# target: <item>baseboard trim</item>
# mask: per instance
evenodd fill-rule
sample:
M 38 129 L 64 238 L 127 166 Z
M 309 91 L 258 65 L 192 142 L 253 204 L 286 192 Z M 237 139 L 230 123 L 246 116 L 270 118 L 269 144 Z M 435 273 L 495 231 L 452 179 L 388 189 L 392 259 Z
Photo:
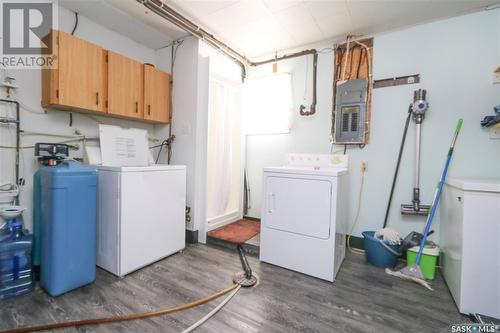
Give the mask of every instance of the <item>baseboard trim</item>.
M 258 218 L 247 216 L 243 216 L 243 219 L 254 221 L 259 222 L 262 220 L 259 218 Z
M 199 242 L 198 231 L 198 230 L 193 231 L 191 230 L 186 230 L 185 239 L 186 243 L 194 244 Z
M 207 232 L 211 231 L 224 226 L 232 223 L 240 219 L 241 219 L 241 213 L 238 211 L 234 211 L 227 214 L 213 218 L 207 221 Z

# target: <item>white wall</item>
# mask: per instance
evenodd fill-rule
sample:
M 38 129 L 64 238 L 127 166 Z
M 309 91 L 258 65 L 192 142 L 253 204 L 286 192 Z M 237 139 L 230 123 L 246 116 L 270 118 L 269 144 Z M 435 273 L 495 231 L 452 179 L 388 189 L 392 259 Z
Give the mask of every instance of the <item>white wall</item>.
M 81 15 L 75 35 L 106 48 L 122 54 L 141 62 L 155 63 L 155 51 L 113 31 L 107 29 L 95 23 Z M 21 128 L 26 131 L 32 131 L 55 134 L 72 135 L 74 130 L 78 129 L 84 135 L 94 137 L 98 135 L 97 122 L 81 114 L 73 113 L 73 126 L 69 128 L 69 113 L 55 110 L 48 110 L 47 114 L 35 114 L 22 109 L 21 114 L 22 123 Z M 40 105 L 41 97 L 41 79 L 39 70 L 10 70 L 9 74 L 15 77 L 20 87 L 17 94 L 22 103 L 43 113 Z M 23 188 L 20 198 L 20 204 L 29 208 L 23 216 L 27 227 L 31 229 L 32 221 L 32 177 L 38 166 L 33 155 L 33 149 L 24 149 L 21 159 L 21 177 L 26 178 L 26 184 Z M 13 181 L 13 162 L 14 150 L 0 149 L 1 162 L 0 177 L 0 184 Z M 155 126 L 159 134 L 163 134 L 161 129 L 168 126 L 146 124 L 142 122 L 130 121 L 106 117 L 95 117 L 104 123 L 118 125 L 126 127 L 134 127 L 147 129 L 150 135 L 155 135 Z M 59 6 L 59 29 L 66 32 L 71 32 L 74 24 L 74 14 Z M 55 142 L 63 139 L 40 136 L 22 136 L 22 146 L 31 146 L 36 142 Z M 14 131 L 9 132 L 3 125 L 0 129 L 2 144 L 14 144 Z M 10 108 L 0 105 L 0 114 L 13 111 Z M 71 152 L 71 157 L 81 157 L 83 152 L 81 148 L 78 152 Z M 163 69 L 168 69 L 169 58 L 162 59 Z M 1 98 L 5 96 L 4 90 Z
M 187 166 L 187 206 L 191 207 L 191 222 L 186 225 L 188 230 L 200 230 L 204 223 L 205 209 L 206 159 L 206 117 L 208 106 L 208 64 L 199 54 L 199 41 L 193 37 L 184 38 L 183 43 L 178 47 L 174 63 L 173 88 L 173 109 L 172 132 L 176 137 L 173 144 L 171 164 L 181 164 Z M 157 61 L 165 60 L 169 63 L 171 48 L 165 48 L 157 52 Z M 156 130 L 157 137 L 168 137 L 168 128 Z M 166 156 L 162 156 L 160 162 L 166 162 Z
M 491 140 L 487 131 L 480 128 L 479 121 L 485 116 L 492 113 L 492 106 L 500 104 L 500 85 L 492 85 L 492 72 L 500 63 L 500 10 L 496 9 L 444 20 L 375 36 L 374 47 L 374 78 L 378 79 L 420 73 L 422 80 L 421 84 L 378 89 L 374 89 L 370 143 L 365 148 L 348 150 L 350 161 L 349 215 L 351 224 L 355 213 L 360 182 L 360 164 L 364 161 L 368 162 L 361 214 L 354 234 L 358 235 L 365 230 L 374 230 L 382 226 L 387 200 L 408 105 L 412 98 L 413 90 L 420 88 L 427 89 L 430 108 L 423 124 L 421 188 L 421 201 L 426 204 L 430 203 L 436 183 L 439 178 L 457 119 L 463 117 L 464 123 L 449 173 L 450 177 L 463 177 L 500 178 L 500 140 Z M 297 110 L 302 101 L 304 89 L 305 59 L 301 58 L 279 63 L 279 70 L 292 72 L 295 111 L 293 127 L 290 134 L 258 136 L 248 136 L 247 141 L 247 164 L 251 190 L 251 207 L 249 216 L 260 217 L 261 177 L 263 166 L 283 165 L 285 153 L 329 153 L 331 148 L 329 143 L 332 93 L 333 59 L 330 54 L 319 54 L 318 73 L 318 102 L 316 115 L 309 117 L 300 117 Z M 414 122 L 410 127 L 388 226 L 396 228 L 403 235 L 412 230 L 422 230 L 423 218 L 402 217 L 399 212 L 399 204 L 411 202 L 413 183 L 414 147 Z M 254 76 L 271 72 L 271 66 L 252 70 L 250 74 Z M 334 150 L 343 149 L 337 145 Z
M 173 76 L 173 110 L 172 133 L 176 136 L 173 146 L 171 163 L 187 165 L 187 204 L 191 209 L 191 222 L 186 225 L 188 230 L 199 231 L 199 238 L 201 242 L 205 242 L 206 212 L 207 157 L 208 105 L 209 79 L 212 68 L 217 69 L 218 74 L 228 77 L 234 77 L 235 69 L 212 49 L 194 37 L 187 37 L 182 44 L 178 47 L 174 63 Z M 165 48 L 157 52 L 156 60 L 160 68 L 162 60 L 169 64 L 171 48 Z M 157 137 L 168 137 L 168 128 L 162 128 L 155 132 Z M 162 156 L 160 161 L 165 162 L 166 157 Z

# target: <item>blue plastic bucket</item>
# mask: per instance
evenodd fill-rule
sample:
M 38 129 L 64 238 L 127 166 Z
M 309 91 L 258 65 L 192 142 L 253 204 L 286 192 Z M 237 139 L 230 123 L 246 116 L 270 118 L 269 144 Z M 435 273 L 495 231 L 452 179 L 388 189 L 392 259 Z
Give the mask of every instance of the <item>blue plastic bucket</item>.
M 392 268 L 396 265 L 398 256 L 396 254 L 400 252 L 400 245 L 390 245 L 385 241 L 383 246 L 382 242 L 374 236 L 375 232 L 373 231 L 366 231 L 362 233 L 364 240 L 364 247 L 367 261 L 372 264 L 378 267 L 384 268 L 388 267 Z M 388 250 L 389 247 L 392 251 Z

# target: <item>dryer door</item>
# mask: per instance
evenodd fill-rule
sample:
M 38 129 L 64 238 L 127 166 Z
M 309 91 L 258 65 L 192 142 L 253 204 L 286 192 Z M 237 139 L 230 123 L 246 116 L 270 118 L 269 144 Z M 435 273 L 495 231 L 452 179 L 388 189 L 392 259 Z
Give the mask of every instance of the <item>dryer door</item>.
M 332 197 L 332 184 L 330 180 L 322 179 L 317 179 L 299 178 L 283 176 L 270 176 L 266 178 L 265 208 L 265 227 L 322 239 L 328 239 L 330 236 L 330 228 Z

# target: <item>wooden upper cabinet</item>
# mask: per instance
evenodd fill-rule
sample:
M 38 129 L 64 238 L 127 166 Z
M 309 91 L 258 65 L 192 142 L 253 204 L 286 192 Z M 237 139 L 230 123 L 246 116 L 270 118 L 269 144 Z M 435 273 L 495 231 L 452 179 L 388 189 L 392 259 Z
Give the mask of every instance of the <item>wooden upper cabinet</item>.
M 58 31 L 52 31 L 51 35 L 47 37 L 53 39 L 57 54 L 58 64 L 57 69 L 43 70 L 42 75 L 42 106 L 48 106 L 65 107 L 86 110 L 101 112 L 105 112 L 106 78 L 105 50 L 98 46 L 66 33 Z
M 144 119 L 161 123 L 168 123 L 170 114 L 170 75 L 150 65 L 146 64 L 144 65 Z
M 161 71 L 150 65 L 145 65 L 122 55 L 105 49 L 74 36 L 64 32 L 54 30 L 43 39 L 47 44 L 51 38 L 55 56 L 55 66 L 49 69 L 42 69 L 42 106 L 74 111 L 107 113 L 111 116 L 124 117 L 158 123 L 168 123 L 170 119 L 170 85 L 171 79 L 170 74 Z
M 112 51 L 108 51 L 108 112 L 109 114 L 142 119 L 144 115 L 143 110 L 143 88 L 144 86 L 143 65 L 136 61 Z

